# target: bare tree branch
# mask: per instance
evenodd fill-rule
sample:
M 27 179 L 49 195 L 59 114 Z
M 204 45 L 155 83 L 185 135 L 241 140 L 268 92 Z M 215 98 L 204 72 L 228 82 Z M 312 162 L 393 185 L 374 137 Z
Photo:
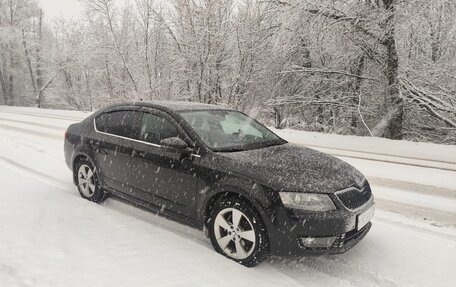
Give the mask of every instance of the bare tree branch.
M 346 76 L 356 78 L 373 81 L 377 82 L 381 81 L 375 78 L 362 76 L 343 71 L 324 70 L 320 69 L 311 69 L 300 67 L 296 67 L 296 69 L 294 69 L 286 71 L 278 72 L 283 74 L 290 73 L 300 73 L 298 72 L 307 73 L 312 73 L 329 74 L 333 74 Z

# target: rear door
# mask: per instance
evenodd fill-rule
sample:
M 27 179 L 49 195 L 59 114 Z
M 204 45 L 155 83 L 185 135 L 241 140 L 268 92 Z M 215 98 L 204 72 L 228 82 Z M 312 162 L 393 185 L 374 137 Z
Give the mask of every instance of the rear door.
M 131 189 L 129 185 L 131 177 L 131 159 L 132 151 L 131 139 L 137 137 L 134 132 L 138 130 L 137 126 L 139 122 L 139 113 L 132 110 L 116 110 L 109 112 L 103 113 L 95 119 L 95 127 L 97 134 L 96 140 L 92 143 L 95 153 L 95 162 L 103 181 L 108 187 L 125 193 Z
M 184 131 L 178 125 L 171 116 L 159 111 L 153 110 L 149 112 L 142 112 L 138 141 L 133 143 L 134 155 L 132 158 L 132 183 L 135 189 L 135 193 L 143 200 L 148 202 L 162 209 L 175 214 L 193 218 L 195 217 L 197 182 L 196 170 L 195 165 L 199 159 L 189 154 L 184 151 L 162 146 L 159 142 L 166 138 L 175 137 L 179 137 L 188 142 L 190 142 Z

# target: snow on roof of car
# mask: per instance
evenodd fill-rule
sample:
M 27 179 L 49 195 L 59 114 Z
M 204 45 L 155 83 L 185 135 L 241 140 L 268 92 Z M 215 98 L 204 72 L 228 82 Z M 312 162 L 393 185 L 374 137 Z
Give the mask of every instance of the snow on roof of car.
M 138 102 L 124 103 L 128 104 L 140 106 L 163 108 L 175 111 L 199 110 L 221 110 L 219 109 L 227 110 L 231 110 L 231 108 L 225 106 L 219 105 L 208 104 L 196 102 L 182 101 L 142 101 Z

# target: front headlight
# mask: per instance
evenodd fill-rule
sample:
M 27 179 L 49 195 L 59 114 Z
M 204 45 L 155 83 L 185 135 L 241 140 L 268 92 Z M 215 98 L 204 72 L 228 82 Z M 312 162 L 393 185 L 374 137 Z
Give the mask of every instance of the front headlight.
M 324 211 L 337 210 L 333 202 L 327 194 L 302 193 L 292 192 L 279 192 L 280 196 L 283 203 L 286 208 L 290 208 L 295 209 L 313 211 Z

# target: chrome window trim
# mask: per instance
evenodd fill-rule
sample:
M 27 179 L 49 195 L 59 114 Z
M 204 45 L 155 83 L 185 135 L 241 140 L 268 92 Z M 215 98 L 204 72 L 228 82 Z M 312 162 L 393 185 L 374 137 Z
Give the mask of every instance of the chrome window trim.
M 93 119 L 93 121 L 94 129 L 96 133 L 102 134 L 114 137 L 132 141 L 148 145 L 159 148 L 168 148 L 168 147 L 152 143 L 144 141 L 134 139 L 109 133 L 103 132 L 98 130 L 96 124 L 96 118 Z M 194 157 L 200 158 L 201 156 L 197 154 L 191 153 L 190 155 Z
M 96 126 L 96 121 L 95 123 L 96 118 L 94 118 L 93 122 L 95 131 L 98 133 L 111 136 L 128 140 L 145 144 L 150 145 L 156 147 L 163 148 L 164 146 L 159 145 L 143 141 L 130 138 L 110 133 L 99 131 Z

